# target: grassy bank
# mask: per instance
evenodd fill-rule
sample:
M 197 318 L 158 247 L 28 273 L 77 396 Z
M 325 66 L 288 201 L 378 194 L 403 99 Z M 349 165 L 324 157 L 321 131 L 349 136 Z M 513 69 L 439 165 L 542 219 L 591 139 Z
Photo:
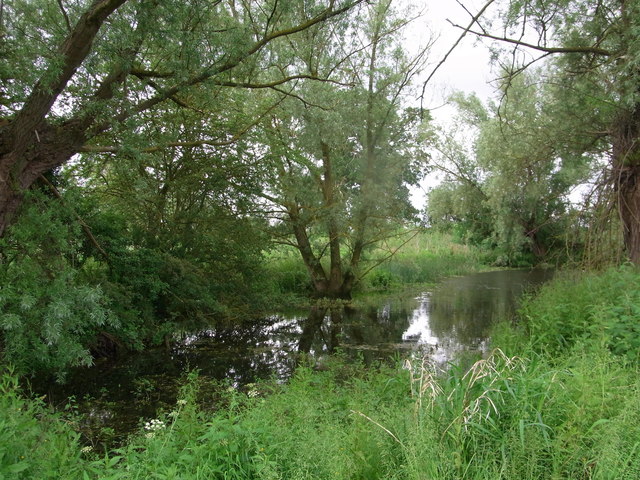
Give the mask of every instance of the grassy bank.
M 418 359 L 396 368 L 382 367 L 370 370 L 335 359 L 325 372 L 301 368 L 288 385 L 256 385 L 245 391 L 227 391 L 216 413 L 201 411 L 195 400 L 202 380 L 191 374 L 174 409 L 141 426 L 140 433 L 121 449 L 106 454 L 84 449 L 68 424 L 50 414 L 36 401 L 26 401 L 19 395 L 11 376 L 3 378 L 0 417 L 0 477 L 10 478 L 362 479 L 640 479 L 640 382 L 637 344 L 630 340 L 637 328 L 636 299 L 640 292 L 640 274 L 632 268 L 620 268 L 599 274 L 563 275 L 526 303 L 518 326 L 500 325 L 494 337 L 495 352 L 466 370 L 455 366 L 445 374 L 437 372 L 426 360 Z M 52 448 L 39 447 L 44 439 Z
M 395 289 L 415 284 L 430 284 L 450 276 L 468 274 L 487 268 L 482 262 L 482 254 L 476 247 L 458 244 L 450 234 L 432 231 L 418 233 L 405 243 L 400 240 L 369 253 L 369 261 L 363 263 L 362 270 L 368 272 L 357 288 L 356 293 Z M 272 283 L 271 288 L 279 303 L 299 303 L 305 299 L 311 291 L 309 276 L 298 252 L 290 248 L 281 248 L 271 252 L 265 261 L 268 273 L 264 276 Z

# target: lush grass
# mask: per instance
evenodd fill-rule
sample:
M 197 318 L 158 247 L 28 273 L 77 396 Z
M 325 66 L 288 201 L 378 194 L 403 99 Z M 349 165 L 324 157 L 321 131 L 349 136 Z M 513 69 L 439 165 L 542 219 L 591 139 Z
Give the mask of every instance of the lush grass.
M 217 413 L 201 411 L 194 401 L 201 380 L 192 374 L 174 411 L 158 415 L 161 423 L 149 424 L 125 446 L 105 456 L 95 452 L 81 454 L 77 438 L 59 418 L 50 416 L 39 403 L 21 400 L 9 376 L 5 380 L 0 418 L 3 452 L 0 463 L 5 478 L 48 478 L 46 472 L 58 471 L 56 478 L 349 479 L 640 479 L 640 373 L 633 343 L 621 349 L 611 326 L 623 321 L 627 332 L 640 274 L 629 267 L 598 274 L 559 278 L 526 303 L 521 327 L 501 326 L 495 336 L 496 351 L 468 368 L 454 367 L 446 373 L 437 372 L 425 359 L 417 359 L 397 368 L 366 369 L 335 359 L 324 372 L 301 368 L 288 385 L 257 385 L 244 392 L 229 390 Z M 30 455 L 40 438 L 48 438 L 53 450 Z M 553 328 L 562 328 L 560 336 L 552 330 L 544 344 L 530 333 L 539 336 Z
M 633 361 L 640 361 L 640 275 L 635 267 L 627 265 L 599 273 L 567 272 L 560 276 L 553 284 L 553 288 L 545 288 L 537 296 L 526 303 L 523 310 L 524 322 L 528 337 L 532 339 L 534 348 L 554 356 L 579 343 L 601 344 L 616 354 L 624 356 Z
M 385 290 L 413 284 L 435 283 L 445 277 L 472 273 L 483 269 L 480 252 L 476 247 L 458 244 L 450 234 L 430 230 L 415 235 L 407 241 L 409 234 L 399 237 L 389 244 L 382 246 L 367 254 L 367 260 L 362 262 L 361 269 L 367 273 L 357 288 L 360 292 L 365 291 Z M 295 302 L 295 297 L 308 296 L 312 290 L 308 273 L 298 253 L 292 249 L 278 249 L 269 253 L 266 259 L 267 277 L 271 283 L 270 287 L 279 304 Z
M 454 241 L 451 235 L 432 230 L 417 235 L 404 245 L 393 257 L 374 268 L 364 283 L 365 288 L 377 288 L 398 285 L 425 283 L 434 283 L 445 277 L 472 273 L 482 269 L 481 256 L 479 251 L 474 247 L 460 244 Z

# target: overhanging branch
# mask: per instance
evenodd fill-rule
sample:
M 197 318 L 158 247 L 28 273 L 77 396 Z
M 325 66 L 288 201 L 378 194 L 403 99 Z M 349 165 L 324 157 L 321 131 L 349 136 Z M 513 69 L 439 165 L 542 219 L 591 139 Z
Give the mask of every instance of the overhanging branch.
M 420 96 L 421 106 L 421 112 L 425 93 L 426 87 L 429 82 L 442 65 L 445 63 L 449 56 L 455 49 L 466 35 L 471 29 L 474 24 L 477 23 L 480 18 L 488 8 L 495 0 L 489 0 L 471 20 L 469 24 L 463 31 L 457 40 L 447 52 L 441 60 L 432 71 L 427 78 L 423 84 L 422 92 Z
M 594 46 L 558 47 L 548 47 L 529 43 L 524 41 L 503 36 L 498 36 L 490 34 L 486 32 L 480 32 L 471 30 L 470 26 L 466 28 L 460 25 L 450 22 L 452 26 L 464 30 L 464 34 L 471 33 L 479 37 L 487 38 L 505 43 L 508 43 L 546 53 L 551 54 L 561 53 L 562 54 L 573 53 L 592 54 L 604 56 L 610 56 L 614 55 L 614 52 Z

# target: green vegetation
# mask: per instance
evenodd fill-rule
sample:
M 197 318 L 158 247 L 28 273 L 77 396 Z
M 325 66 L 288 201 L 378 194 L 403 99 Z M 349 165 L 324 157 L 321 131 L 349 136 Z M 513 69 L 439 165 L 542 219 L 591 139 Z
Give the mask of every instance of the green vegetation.
M 415 15 L 392 0 L 73 0 L 0 0 L 0 372 L 0 479 L 25 478 L 426 479 L 634 479 L 640 477 L 640 42 L 640 0 L 489 0 L 478 14 L 462 5 L 474 20 L 463 32 L 493 41 L 492 56 L 500 67 L 495 100 L 455 93 L 450 97 L 459 115 L 448 127 L 437 126 L 426 106 L 431 84 L 415 85 L 431 48 L 430 40 L 407 49 L 404 34 Z M 441 373 L 420 357 L 403 366 L 367 368 L 334 357 L 321 372 L 301 366 L 289 384 L 268 383 L 218 394 L 215 412 L 195 401 L 204 381 L 191 373 L 175 408 L 146 421 L 124 445 L 104 452 L 83 444 L 72 417 L 53 412 L 41 399 L 24 397 L 20 387 L 31 375 L 62 382 L 69 370 L 124 351 L 170 344 L 177 332 L 235 326 L 290 303 L 317 302 L 304 341 L 308 351 L 329 307 L 335 327 L 353 294 L 379 292 L 482 269 L 486 266 L 580 265 L 586 271 L 565 273 L 526 301 L 515 324 L 496 327 L 493 354 L 476 362 L 463 360 Z M 411 190 L 435 169 L 444 175 L 443 182 L 430 190 L 423 220 L 411 203 Z M 580 206 L 570 200 L 570 193 L 586 181 L 595 188 Z M 131 394 L 147 401 L 154 387 L 142 377 Z
M 455 366 L 445 373 L 435 371 L 427 359 L 413 359 L 400 366 L 366 370 L 335 357 L 324 372 L 301 367 L 286 386 L 268 383 L 250 386 L 243 393 L 230 388 L 222 397 L 216 413 L 198 408 L 195 398 L 202 380 L 191 374 L 174 409 L 146 422 L 125 446 L 106 454 L 82 447 L 77 437 L 61 419 L 48 413 L 39 401 L 27 401 L 19 396 L 13 376 L 5 375 L 2 386 L 2 443 L 5 449 L 0 459 L 0 471 L 8 478 L 162 478 L 311 479 L 315 478 L 406 479 L 432 478 L 453 479 L 528 479 L 551 478 L 635 479 L 640 473 L 640 417 L 639 344 L 612 342 L 619 324 L 628 320 L 629 299 L 611 294 L 618 283 L 640 282 L 640 273 L 630 267 L 576 277 L 555 280 L 526 302 L 518 329 L 503 323 L 496 332 L 492 354 L 466 368 Z M 560 323 L 571 325 L 561 333 L 565 340 L 551 348 L 540 348 L 537 333 Z M 39 447 L 42 437 L 60 450 Z M 591 301 L 576 293 L 589 291 Z M 42 454 L 33 455 L 34 449 L 41 448 Z
M 362 281 L 355 286 L 355 292 L 359 295 L 370 292 L 390 290 L 418 284 L 432 284 L 446 277 L 472 273 L 488 268 L 481 250 L 474 246 L 461 244 L 454 239 L 452 235 L 429 229 L 418 233 L 412 232 L 405 233 L 397 238 L 380 245 L 369 254 L 368 259 L 361 267 L 368 272 Z M 266 275 L 279 298 L 279 304 L 288 303 L 308 303 L 308 295 L 312 293 L 313 289 L 304 265 L 292 248 L 281 248 L 270 251 L 266 265 Z
M 578 246 L 569 241 L 568 234 L 571 230 L 571 222 L 576 215 L 576 207 L 569 202 L 568 194 L 576 185 L 588 180 L 594 159 L 582 152 L 579 138 L 570 137 L 565 129 L 568 125 L 558 125 L 554 85 L 539 85 L 537 75 L 521 74 L 499 89 L 504 99 L 499 105 L 491 102 L 486 108 L 476 96 L 454 95 L 452 99 L 458 110 L 458 117 L 446 131 L 439 131 L 434 141 L 435 155 L 433 166 L 446 174 L 444 181 L 429 192 L 427 211 L 431 224 L 437 228 L 455 233 L 461 239 L 484 248 L 493 263 L 506 266 L 523 267 L 546 261 L 562 262 L 568 248 L 577 255 Z
M 400 248 L 397 253 L 373 268 L 365 280 L 365 289 L 385 289 L 393 286 L 417 284 L 432 284 L 446 277 L 471 273 L 487 268 L 487 264 L 483 262 L 481 251 L 476 247 L 459 243 L 450 235 L 433 230 L 429 230 L 414 237 Z M 383 257 L 386 251 L 379 251 L 378 255 Z

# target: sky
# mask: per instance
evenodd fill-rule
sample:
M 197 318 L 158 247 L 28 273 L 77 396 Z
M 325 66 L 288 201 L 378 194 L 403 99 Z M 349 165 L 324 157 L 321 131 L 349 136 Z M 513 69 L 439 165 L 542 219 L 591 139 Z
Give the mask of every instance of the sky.
M 448 57 L 445 63 L 441 65 L 429 83 L 425 92 L 424 107 L 429 110 L 437 123 L 446 124 L 454 114 L 454 109 L 450 106 L 445 105 L 447 97 L 455 91 L 462 91 L 466 93 L 476 93 L 483 101 L 491 98 L 494 90 L 491 82 L 495 77 L 491 69 L 490 54 L 487 46 L 469 33 Z M 424 81 L 459 38 L 462 31 L 450 24 L 448 20 L 456 24 L 467 26 L 471 18 L 456 0 L 401 0 L 406 5 L 412 5 L 423 12 L 423 16 L 412 23 L 408 28 L 406 34 L 406 50 L 410 52 L 417 50 L 429 41 L 430 36 L 434 35 L 435 41 L 429 55 L 429 64 L 422 75 Z M 439 182 L 438 174 L 432 174 L 423 181 L 420 188 L 412 189 L 412 202 L 416 208 L 422 209 L 425 205 L 425 192 Z M 475 15 L 486 1 L 464 0 L 464 5 Z
M 455 90 L 461 90 L 467 93 L 475 92 L 481 99 L 489 98 L 493 92 L 491 82 L 494 77 L 491 69 L 489 49 L 470 33 L 457 46 L 431 80 L 426 92 L 427 106 L 432 108 L 435 116 L 440 117 L 437 107 L 443 104 L 447 96 Z M 415 50 L 428 41 L 430 33 L 435 36 L 435 42 L 431 50 L 429 64 L 423 74 L 425 80 L 463 32 L 448 22 L 467 26 L 470 20 L 469 15 L 456 0 L 403 0 L 403 2 L 424 11 L 423 16 L 412 23 L 407 32 L 406 46 L 409 51 Z M 484 1 L 464 0 L 464 4 L 474 14 L 481 8 Z

